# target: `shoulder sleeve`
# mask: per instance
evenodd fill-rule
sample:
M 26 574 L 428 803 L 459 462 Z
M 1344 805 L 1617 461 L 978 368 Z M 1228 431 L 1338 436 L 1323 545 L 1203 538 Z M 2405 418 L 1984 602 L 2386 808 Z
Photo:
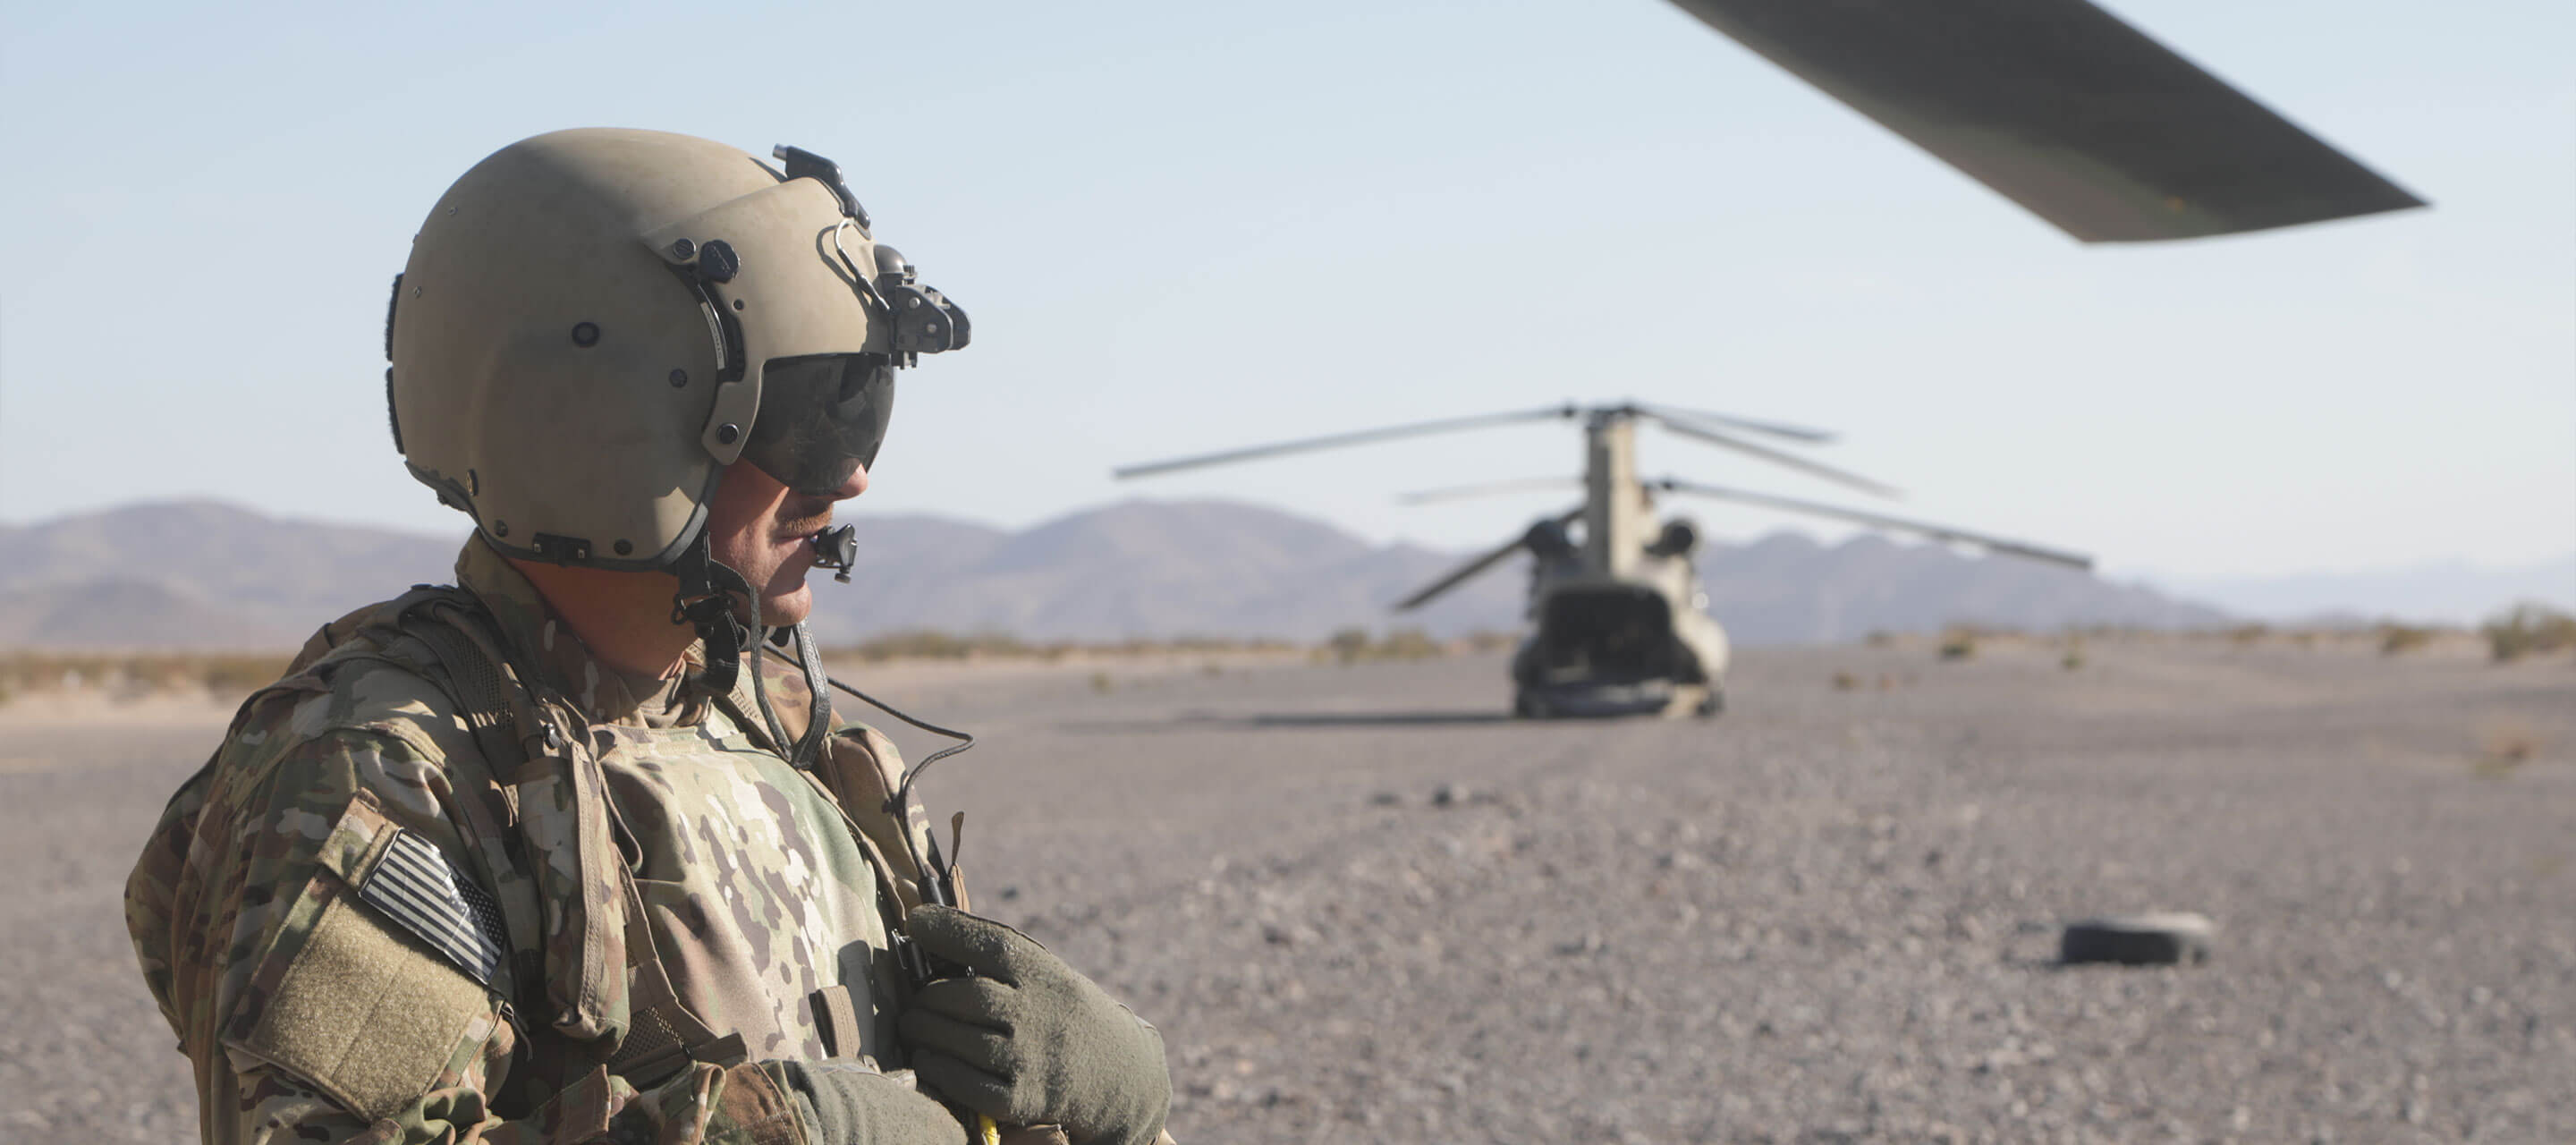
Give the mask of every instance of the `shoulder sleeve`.
M 233 1087 L 219 1082 L 237 1066 L 255 1066 L 289 1076 L 361 1115 L 384 1113 L 421 1096 L 443 1072 L 495 1042 L 505 1056 L 511 1042 L 493 984 L 502 943 L 472 904 L 487 897 L 443 808 L 445 777 L 434 731 L 390 727 L 437 718 L 424 703 L 395 693 L 428 690 L 419 678 L 383 668 L 324 681 L 307 677 L 249 704 L 203 772 L 175 797 L 128 886 L 129 920 L 145 975 L 188 1056 L 196 1061 L 209 1125 L 239 1109 Z
M 164 961 L 183 1051 L 204 1061 L 219 1055 L 276 1066 L 361 1114 L 380 1115 L 420 1096 L 461 1051 L 494 1040 L 501 1007 L 493 987 L 503 943 L 492 911 L 476 912 L 475 901 L 489 902 L 435 796 L 439 767 L 416 744 L 376 732 L 338 728 L 269 755 L 240 735 L 216 758 L 191 840 Z
M 233 1116 L 214 1126 L 209 1145 L 242 1145 L 288 1141 L 309 1145 L 439 1142 L 455 1145 L 597 1145 L 600 1141 L 745 1145 L 818 1145 L 790 1102 L 752 1065 L 722 1067 L 696 1062 L 652 1090 L 639 1091 L 602 1069 L 574 1083 L 525 1115 L 507 1120 L 493 1116 L 484 1099 L 485 1079 L 471 1072 L 444 1073 L 420 1099 L 379 1119 L 352 1114 L 310 1084 L 266 1066 L 252 1065 L 231 1078 Z
M 477 960 L 471 903 L 443 903 L 443 878 L 466 901 L 472 874 L 456 829 L 438 811 L 439 762 L 415 736 L 356 726 L 299 736 L 292 709 L 269 709 L 237 730 L 187 800 L 194 811 L 179 864 L 186 877 L 161 960 L 185 1055 L 196 1060 L 199 1104 L 208 1142 L 486 1142 L 491 1145 L 587 1142 L 641 1126 L 647 1141 L 757 1129 L 757 1140 L 800 1145 L 799 1126 L 761 1122 L 774 1113 L 725 1068 L 698 1064 L 644 1094 L 601 1069 L 510 1120 L 495 1110 L 519 1041 Z
M 204 772 L 181 791 L 135 878 L 157 927 L 136 929 L 138 954 L 195 1070 L 208 1142 L 450 1141 L 513 1145 L 592 1141 L 637 1126 L 711 1132 L 764 1118 L 766 1107 L 718 1066 L 696 1065 L 644 1094 L 602 1070 L 573 1083 L 516 1119 L 494 1110 L 519 1044 L 486 959 L 497 936 L 477 932 L 474 877 L 458 832 L 442 811 L 447 770 L 439 710 L 388 673 L 268 698 L 246 711 Z M 802 1142 L 794 1125 L 766 1125 L 761 1141 Z
M 241 1005 L 256 958 L 281 944 L 300 942 L 323 908 L 358 889 L 401 836 L 414 852 L 424 844 L 455 871 L 470 870 L 460 836 L 443 808 L 446 774 L 434 737 L 334 721 L 331 709 L 346 706 L 347 694 L 338 689 L 273 700 L 239 724 L 212 761 L 186 847 L 185 868 L 172 913 L 173 994 L 181 1009 L 229 1016 Z M 196 970 L 194 984 L 174 980 Z M 212 1032 L 208 1026 L 181 1035 Z

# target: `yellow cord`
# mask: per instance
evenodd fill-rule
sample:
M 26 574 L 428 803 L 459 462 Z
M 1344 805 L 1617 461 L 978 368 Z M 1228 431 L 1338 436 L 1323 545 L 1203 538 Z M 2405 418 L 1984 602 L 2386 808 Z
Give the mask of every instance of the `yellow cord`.
M 955 862 L 955 853 L 961 846 L 963 812 L 959 811 L 951 817 L 952 843 L 945 879 L 956 909 L 962 911 L 968 910 L 968 900 L 960 871 Z M 999 1145 L 999 1127 L 992 1117 L 977 1112 L 975 1122 L 980 1145 Z M 935 854 L 935 839 L 932 845 Z

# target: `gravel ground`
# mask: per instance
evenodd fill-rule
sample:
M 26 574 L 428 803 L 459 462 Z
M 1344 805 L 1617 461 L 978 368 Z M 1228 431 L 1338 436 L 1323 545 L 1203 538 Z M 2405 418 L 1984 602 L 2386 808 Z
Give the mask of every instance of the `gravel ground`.
M 935 812 L 969 810 L 964 862 L 979 908 L 1027 927 L 1158 1022 L 1171 1045 L 1183 1141 L 2576 1141 L 2576 676 L 2565 662 L 2492 667 L 2461 653 L 2386 658 L 2346 650 L 2098 642 L 2075 672 L 2045 648 L 2005 648 L 1949 665 L 1916 648 L 1748 652 L 1717 721 L 1532 724 L 1505 721 L 1498 659 L 1346 667 L 869 676 L 883 691 L 986 737 L 923 783 Z M 0 863 L 19 875 L 0 908 L 0 1139 L 169 1142 L 191 1137 L 187 1074 L 135 977 L 116 898 L 135 846 L 166 793 L 211 743 L 221 715 L 70 721 L 15 710 L 0 720 Z M 2184 969 L 2057 968 L 2051 961 L 2063 921 L 2150 909 L 2198 910 L 2220 925 L 2213 961 Z

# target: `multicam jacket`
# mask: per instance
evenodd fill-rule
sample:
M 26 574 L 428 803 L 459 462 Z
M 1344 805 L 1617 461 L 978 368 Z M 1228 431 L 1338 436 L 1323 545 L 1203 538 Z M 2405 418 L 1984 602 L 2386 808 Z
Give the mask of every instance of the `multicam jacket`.
M 903 835 L 924 831 L 916 808 L 898 824 L 882 796 L 899 764 L 884 737 L 853 724 L 833 734 L 818 775 L 798 772 L 774 751 L 745 684 L 729 696 L 702 696 L 678 681 L 624 678 L 589 655 L 518 572 L 477 539 L 458 558 L 458 589 L 424 590 L 326 626 L 288 677 L 247 700 L 213 759 L 174 796 L 128 885 L 128 920 L 147 983 L 195 1067 L 206 1142 L 489 1142 L 801 1140 L 791 1108 L 745 1060 L 836 1058 L 897 1069 L 892 1023 L 905 984 L 888 953 L 888 925 L 915 896 Z M 524 709 L 498 722 L 468 694 L 461 648 L 508 667 Z M 779 665 L 771 695 L 792 737 L 809 700 L 800 676 Z

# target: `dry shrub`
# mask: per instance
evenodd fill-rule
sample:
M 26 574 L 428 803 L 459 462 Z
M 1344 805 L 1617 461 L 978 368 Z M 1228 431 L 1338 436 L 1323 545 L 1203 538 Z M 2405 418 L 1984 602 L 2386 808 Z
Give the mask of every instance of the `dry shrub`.
M 986 633 L 963 636 L 933 629 L 921 629 L 882 634 L 851 647 L 839 650 L 840 654 L 871 662 L 899 659 L 955 660 L 992 657 L 1035 657 L 1042 650 L 1015 637 L 997 633 Z
M 1971 660 L 1978 650 L 1979 632 L 1969 628 L 1954 628 L 1944 633 L 1938 648 L 1938 659 L 1946 662 Z
M 1365 628 L 1352 627 L 1338 630 L 1314 651 L 1313 659 L 1330 660 L 1345 665 L 1367 661 L 1411 661 L 1438 657 L 1446 654 L 1449 648 L 1431 639 L 1423 629 L 1410 627 L 1391 630 L 1383 639 L 1373 639 Z
M 2392 621 L 2383 623 L 2378 627 L 2382 655 L 2398 655 L 2429 645 L 2437 634 L 2436 628 L 2408 625 Z
M 208 692 L 219 696 L 244 695 L 277 680 L 289 663 L 289 657 L 281 656 L 227 655 L 206 657 L 198 666 L 198 680 Z
M 2537 755 L 2541 746 L 2538 737 L 2527 729 L 2512 727 L 2492 731 L 2482 737 L 2479 754 L 2472 764 L 2472 773 L 2482 778 L 2501 779 L 2510 775 Z
M 1052 663 L 1072 655 L 1130 657 L 1241 652 L 1281 652 L 1295 647 L 1279 640 L 1208 637 L 1138 638 L 1105 642 L 1058 641 L 1039 643 L 1002 633 L 988 632 L 962 636 L 933 628 L 885 633 L 857 644 L 825 650 L 828 659 L 856 659 L 872 663 L 896 659 L 958 660 L 1031 659 Z
M 1832 685 L 1836 691 L 1853 691 L 1859 687 L 1860 681 L 1856 676 L 1847 671 L 1837 671 L 1832 678 Z
M 287 654 L 159 652 L 115 653 L 62 653 L 23 651 L 0 654 L 0 702 L 33 694 L 102 690 L 121 696 L 204 694 L 218 699 L 235 700 L 279 678 L 292 658 Z
M 1118 641 L 1094 643 L 1062 643 L 1045 646 L 1059 652 L 1079 652 L 1087 655 L 1144 656 L 1246 652 L 1274 653 L 1294 650 L 1298 646 L 1288 641 L 1264 638 L 1244 638 L 1183 635 L 1165 638 L 1130 638 Z
M 2536 602 L 2524 602 L 2491 619 L 2480 627 L 2488 642 L 2492 657 L 2497 662 L 2508 662 L 2526 655 L 2543 655 L 2576 645 L 2576 617 Z
M 1404 628 L 1391 631 L 1378 647 L 1379 654 L 1385 659 L 1416 660 L 1438 657 L 1445 652 L 1445 648 L 1431 639 L 1422 628 Z
M 881 634 L 855 645 L 832 650 L 831 656 L 853 658 L 872 663 L 895 659 L 965 659 L 979 651 L 1027 651 L 1018 641 L 997 636 L 986 638 L 965 637 L 938 630 L 922 629 Z
M 2269 626 L 2259 623 L 2249 623 L 2225 630 L 2227 638 L 2231 644 L 2237 647 L 2248 647 L 2263 642 L 2271 633 Z

